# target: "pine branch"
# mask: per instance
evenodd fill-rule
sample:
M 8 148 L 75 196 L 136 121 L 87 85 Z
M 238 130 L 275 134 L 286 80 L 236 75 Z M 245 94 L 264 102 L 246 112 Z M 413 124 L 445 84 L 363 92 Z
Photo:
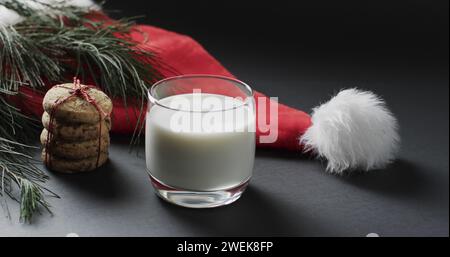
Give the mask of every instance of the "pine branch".
M 45 192 L 57 197 L 57 195 L 52 193 L 41 185 L 48 180 L 48 176 L 41 170 L 35 166 L 35 162 L 31 156 L 32 148 L 27 143 L 31 133 L 36 133 L 36 122 L 21 114 L 19 110 L 8 104 L 4 98 L 0 95 L 0 136 L 0 175 L 0 195 L 3 197 L 8 196 L 20 203 L 20 219 L 25 222 L 30 222 L 34 213 L 39 211 L 39 206 L 49 210 L 49 205 L 44 198 Z M 15 187 L 19 188 L 18 197 L 12 188 Z M 5 198 L 2 204 L 9 213 Z
M 40 87 L 44 86 L 43 78 L 53 81 L 57 80 L 61 70 L 57 62 L 42 52 L 38 45 L 29 38 L 22 35 L 13 27 L 0 27 L 0 61 L 0 93 L 11 94 L 15 94 L 21 85 L 28 85 L 34 87 Z
M 105 24 L 101 22 L 94 22 L 85 17 L 87 9 L 55 5 L 47 8 L 53 8 L 52 13 L 57 15 L 46 15 L 39 12 L 33 12 L 30 8 L 18 1 L 8 1 L 6 7 L 11 8 L 24 15 L 28 15 L 24 21 L 12 27 L 5 27 L 0 35 L 0 46 L 3 46 L 3 67 L 0 67 L 0 74 L 7 76 L 1 83 L 6 85 L 0 85 L 0 90 L 15 90 L 26 81 L 30 87 L 38 88 L 44 85 L 43 80 L 49 83 L 55 83 L 78 74 L 82 80 L 88 78 L 92 79 L 112 97 L 122 96 L 124 100 L 128 97 L 145 97 L 145 90 L 154 82 L 162 78 L 158 70 L 162 65 L 154 53 L 139 48 L 127 35 L 131 30 L 135 22 L 130 19 L 124 19 Z M 14 58 L 25 61 L 17 63 Z M 120 39 L 115 35 L 121 35 Z M 32 68 L 27 67 L 31 64 Z
M 126 106 L 128 97 L 135 98 L 143 111 L 147 89 L 154 82 L 162 78 L 158 70 L 167 68 L 158 59 L 155 53 L 140 48 L 127 35 L 131 30 L 134 23 L 130 18 L 107 23 L 93 21 L 85 17 L 90 10 L 62 5 L 48 5 L 37 0 L 27 0 L 43 6 L 45 13 L 34 10 L 22 1 L 16 0 L 0 1 L 7 8 L 14 10 L 24 17 L 23 21 L 13 26 L 0 26 L 0 197 L 8 196 L 20 203 L 20 214 L 21 220 L 29 222 L 34 214 L 43 209 L 50 211 L 48 203 L 45 199 L 45 194 L 57 196 L 42 185 L 49 179 L 44 172 L 35 166 L 36 161 L 30 156 L 32 149 L 29 145 L 29 134 L 33 132 L 33 122 L 5 100 L 6 95 L 15 95 L 23 85 L 40 90 L 45 86 L 65 82 L 74 76 L 78 76 L 84 81 L 92 81 L 112 97 L 121 97 Z M 138 138 L 142 127 L 137 126 L 134 138 Z

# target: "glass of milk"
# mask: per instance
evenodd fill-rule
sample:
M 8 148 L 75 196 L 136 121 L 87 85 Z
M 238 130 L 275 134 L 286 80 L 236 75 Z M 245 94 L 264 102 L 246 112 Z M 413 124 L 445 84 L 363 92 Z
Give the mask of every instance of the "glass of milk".
M 255 106 L 252 89 L 244 83 L 235 79 L 209 75 L 187 75 L 169 78 L 158 82 L 148 91 L 149 102 L 146 117 L 146 167 L 156 193 L 162 198 L 177 205 L 194 208 L 204 208 L 215 207 L 230 204 L 239 198 L 248 184 L 252 174 L 255 151 Z

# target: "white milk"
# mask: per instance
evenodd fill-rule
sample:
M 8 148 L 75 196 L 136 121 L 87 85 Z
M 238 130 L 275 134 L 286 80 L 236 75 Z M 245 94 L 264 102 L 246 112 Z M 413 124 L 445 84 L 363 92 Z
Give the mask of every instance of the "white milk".
M 147 114 L 146 121 L 146 157 L 147 169 L 152 176 L 164 184 L 175 188 L 196 191 L 212 191 L 229 189 L 237 186 L 249 179 L 252 173 L 255 150 L 255 134 L 254 130 L 255 122 L 254 113 L 250 106 L 244 105 L 242 101 L 222 95 L 193 93 L 172 96 L 159 100 L 159 105 L 153 105 Z M 232 107 L 225 110 L 218 105 L 225 103 L 232 103 Z M 170 106 L 175 109 L 170 109 L 163 106 Z

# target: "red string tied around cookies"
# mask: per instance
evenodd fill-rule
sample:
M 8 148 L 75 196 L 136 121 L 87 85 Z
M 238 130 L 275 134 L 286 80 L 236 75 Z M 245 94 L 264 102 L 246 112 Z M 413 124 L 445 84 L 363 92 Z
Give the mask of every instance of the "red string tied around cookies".
M 80 80 L 74 77 L 73 82 L 73 87 L 71 88 L 65 87 L 61 85 L 57 85 L 54 87 L 62 87 L 70 90 L 70 95 L 56 100 L 55 103 L 50 112 L 49 131 L 47 135 L 46 143 L 46 147 L 49 147 L 51 140 L 53 136 L 54 122 L 54 114 L 58 107 L 69 99 L 73 97 L 78 97 L 83 99 L 95 107 L 98 112 L 99 116 L 99 127 L 98 146 L 98 150 L 96 164 L 97 169 L 99 163 L 101 152 L 102 127 L 102 119 L 110 116 L 109 114 L 103 111 L 98 104 L 95 99 L 90 96 L 88 92 L 89 89 L 95 87 L 85 85 L 81 85 Z M 51 168 L 51 160 L 48 156 L 50 151 L 46 150 L 45 153 L 45 161 Z

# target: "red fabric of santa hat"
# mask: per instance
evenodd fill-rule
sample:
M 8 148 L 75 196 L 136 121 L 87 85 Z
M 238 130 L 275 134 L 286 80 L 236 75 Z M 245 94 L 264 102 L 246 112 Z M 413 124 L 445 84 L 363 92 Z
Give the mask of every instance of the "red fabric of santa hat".
M 382 168 L 394 160 L 399 144 L 398 123 L 382 99 L 371 92 L 354 89 L 347 89 L 341 91 L 328 102 L 314 108 L 312 115 L 276 102 L 271 102 L 278 110 L 278 135 L 275 141 L 268 143 L 261 143 L 259 139 L 265 134 L 261 128 L 257 127 L 257 137 L 258 147 L 267 147 L 298 151 L 302 153 L 314 154 L 318 157 L 327 161 L 327 171 L 340 174 L 345 171 L 358 170 L 369 170 Z M 137 42 L 139 47 L 157 52 L 161 61 L 175 70 L 180 74 L 207 74 L 224 76 L 233 78 L 234 76 L 213 57 L 197 42 L 190 37 L 147 25 L 136 25 L 134 30 L 131 34 L 131 38 Z M 139 119 L 140 107 L 124 106 L 121 99 L 114 99 L 113 125 L 112 131 L 118 133 L 132 133 Z M 22 103 L 21 108 L 29 110 L 38 116 L 42 115 L 42 95 L 23 87 L 22 92 L 29 96 L 26 105 Z M 93 12 L 92 18 L 98 20 L 110 20 L 107 16 L 99 12 Z M 269 112 L 257 113 L 257 119 L 271 120 Z M 271 100 L 262 93 L 255 91 L 255 97 L 265 99 L 268 104 Z M 166 72 L 166 76 L 172 75 Z

